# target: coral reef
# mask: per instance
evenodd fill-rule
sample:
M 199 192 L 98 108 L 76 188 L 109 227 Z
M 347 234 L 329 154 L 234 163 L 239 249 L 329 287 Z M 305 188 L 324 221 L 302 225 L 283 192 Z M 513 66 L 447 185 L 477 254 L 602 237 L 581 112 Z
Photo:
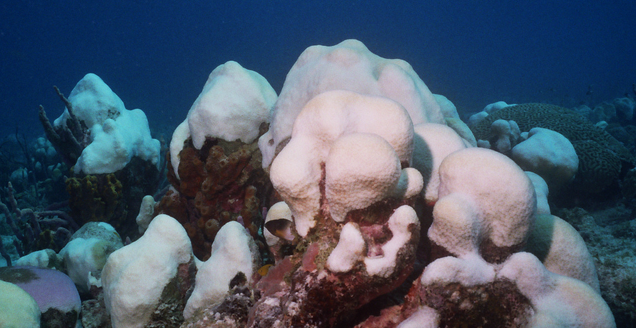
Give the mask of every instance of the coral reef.
M 341 90 L 325 90 L 306 102 L 300 101 L 301 111 L 280 112 L 270 128 L 271 132 L 284 130 L 293 121 L 290 138 L 267 134 L 261 138 L 260 149 L 272 157 L 271 164 L 264 163 L 274 187 L 284 203 L 273 205 L 266 218 L 264 235 L 277 263 L 263 271 L 264 276 L 250 289 L 232 292 L 221 302 L 209 307 L 188 326 L 243 327 L 376 327 L 464 326 L 468 323 L 498 326 L 521 326 L 525 325 L 615 327 L 612 314 L 598 292 L 598 281 L 591 257 L 580 237 L 566 222 L 548 214 L 546 183 L 535 174 L 533 181 L 510 159 L 494 151 L 472 148 L 469 140 L 458 136 L 455 132 L 432 124 L 415 134 L 410 114 L 397 101 Z M 410 284 L 409 275 L 415 282 L 406 297 L 394 293 L 402 283 Z M 290 80 L 290 89 L 306 87 L 302 74 Z M 424 267 L 423 259 L 430 261 L 419 278 L 410 276 L 415 267 Z M 420 244 L 420 228 L 429 226 L 427 240 Z M 370 315 L 369 309 L 383 309 L 380 315 Z M 423 204 L 432 206 L 432 222 L 426 222 L 430 209 Z M 398 300 L 393 302 L 381 296 L 388 293 Z M 541 215 L 537 215 L 537 203 L 541 204 Z M 434 140 L 447 137 L 450 143 Z M 280 103 L 294 100 L 281 97 Z M 326 48 L 313 51 L 329 53 Z M 195 167 L 203 167 L 201 158 Z M 331 59 L 341 58 L 331 53 Z
M 619 312 L 619 324 L 628 323 L 633 282 L 626 269 L 612 266 L 617 260 L 587 249 L 584 241 L 600 238 L 601 231 L 579 235 L 577 229 L 590 218 L 558 212 L 574 225 L 551 214 L 548 196 L 553 186 L 568 180 L 575 170 L 573 151 L 568 153 L 567 177 L 546 178 L 524 170 L 505 154 L 474 146 L 487 143 L 512 156 L 515 144 L 525 137 L 522 132 L 538 126 L 558 132 L 540 135 L 545 130 L 533 130 L 529 140 L 540 144 L 557 140 L 562 150 L 571 143 L 589 171 L 611 171 L 613 184 L 633 165 L 634 159 L 616 140 L 581 117 L 557 106 L 533 104 L 491 106 L 490 114 L 473 119 L 477 140 L 459 119 L 454 105 L 445 97 L 433 95 L 405 61 L 380 59 L 357 40 L 348 40 L 333 47 L 312 46 L 303 53 L 288 75 L 280 99 L 262 76 L 231 61 L 214 69 L 187 117 L 174 132 L 166 158 L 170 187 L 159 202 L 146 195 L 137 221 L 123 202 L 127 198 L 126 180 L 134 187 L 156 175 L 155 162 L 139 159 L 141 168 L 89 176 L 83 168 L 67 181 L 74 194 L 70 205 L 91 219 L 106 215 L 119 229 L 144 234 L 121 248 L 119 235 L 103 230 L 114 241 L 100 240 L 83 228 L 61 253 L 63 268 L 95 298 L 84 303 L 83 324 L 88 327 L 457 327 L 476 326 L 617 327 L 611 309 Z M 546 148 L 530 144 L 523 157 L 530 166 L 554 157 Z M 21 260 L 49 266 L 58 257 L 46 249 Z M 583 147 L 592 142 L 616 156 L 620 168 L 604 167 L 607 154 Z M 611 232 L 616 237 L 631 233 L 633 222 Z M 607 273 L 624 284 L 616 286 L 596 272 Z M 117 119 L 117 113 L 106 110 L 107 121 Z M 631 195 L 634 189 L 624 182 L 623 193 Z M 12 206 L 5 206 L 12 219 L 17 216 Z M 576 186 L 590 182 L 590 172 Z M 602 158 L 600 165 L 586 157 Z M 92 210 L 78 206 L 91 202 Z
M 505 107 L 491 113 L 478 123 L 471 127 L 477 139 L 486 140 L 491 140 L 494 136 L 491 131 L 491 126 L 493 122 L 500 119 L 507 120 L 514 120 L 522 132 L 537 127 L 553 130 L 565 136 L 573 145 L 579 158 L 579 170 L 573 182 L 572 190 L 590 194 L 598 194 L 617 184 L 625 170 L 634 167 L 635 158 L 624 146 L 609 134 L 589 121 L 584 117 L 572 110 L 549 104 L 530 103 Z

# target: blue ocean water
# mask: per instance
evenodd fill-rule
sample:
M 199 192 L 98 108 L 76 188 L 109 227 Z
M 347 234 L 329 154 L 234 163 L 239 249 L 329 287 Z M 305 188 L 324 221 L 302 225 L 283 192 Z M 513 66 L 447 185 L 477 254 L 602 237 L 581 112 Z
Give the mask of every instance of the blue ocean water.
M 408 60 L 433 92 L 447 96 L 464 113 L 480 110 L 489 103 L 503 99 L 509 103 L 548 102 L 570 106 L 583 102 L 592 104 L 632 93 L 632 83 L 636 83 L 636 1 L 626 0 L 605 2 L 585 0 L 571 1 L 376 1 L 199 1 L 134 0 L 80 1 L 8 0 L 0 3 L 0 106 L 2 117 L 0 136 L 19 131 L 30 136 L 43 134 L 37 118 L 37 108 L 42 103 L 52 119 L 58 116 L 64 108 L 51 87 L 56 84 L 66 95 L 87 72 L 96 73 L 120 96 L 128 109 L 141 108 L 146 112 L 153 130 L 171 131 L 183 119 L 209 74 L 218 65 L 232 59 L 260 73 L 279 91 L 291 66 L 305 48 L 314 44 L 334 45 L 349 37 L 359 39 L 379 56 Z

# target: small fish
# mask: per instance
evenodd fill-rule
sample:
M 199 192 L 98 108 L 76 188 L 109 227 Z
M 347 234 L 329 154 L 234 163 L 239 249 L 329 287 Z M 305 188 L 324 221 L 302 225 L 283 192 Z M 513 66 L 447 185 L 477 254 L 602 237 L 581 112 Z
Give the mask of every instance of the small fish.
M 272 234 L 280 238 L 290 241 L 294 241 L 294 236 L 291 230 L 292 222 L 286 219 L 279 219 L 275 220 L 271 220 L 265 223 L 265 228 Z
M 258 274 L 263 277 L 267 275 L 268 272 L 273 265 L 271 264 L 266 264 L 257 270 Z

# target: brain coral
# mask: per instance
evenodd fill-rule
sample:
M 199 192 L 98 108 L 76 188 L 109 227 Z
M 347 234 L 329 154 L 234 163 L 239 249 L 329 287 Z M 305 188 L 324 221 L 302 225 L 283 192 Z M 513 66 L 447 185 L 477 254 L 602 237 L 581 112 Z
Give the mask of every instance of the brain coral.
M 489 115 L 483 120 L 471 128 L 477 140 L 490 140 L 493 136 L 490 128 L 493 122 L 499 119 L 514 120 L 522 131 L 526 132 L 535 127 L 546 128 L 560 133 L 566 137 L 573 145 L 579 158 L 579 170 L 575 178 L 574 183 L 578 189 L 593 193 L 601 192 L 618 179 L 623 166 L 633 167 L 636 160 L 623 145 L 602 129 L 593 124 L 583 116 L 571 110 L 551 104 L 527 103 L 503 108 Z

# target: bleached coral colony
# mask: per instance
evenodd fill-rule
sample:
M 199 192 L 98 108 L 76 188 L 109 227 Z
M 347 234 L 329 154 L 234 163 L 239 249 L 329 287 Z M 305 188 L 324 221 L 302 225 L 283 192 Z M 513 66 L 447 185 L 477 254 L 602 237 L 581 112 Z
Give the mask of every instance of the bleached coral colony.
M 263 77 L 231 61 L 214 70 L 186 120 L 176 129 L 170 147 L 171 189 L 156 209 L 174 216 L 160 214 L 148 223 L 152 210 L 143 210 L 145 235 L 110 254 L 102 272 L 103 299 L 113 327 L 181 326 L 188 327 L 615 327 L 614 318 L 601 296 L 594 263 L 581 237 L 568 223 L 551 214 L 546 199 L 549 185 L 566 184 L 578 167 L 577 155 L 570 153 L 551 171 L 543 165 L 533 172 L 524 172 L 514 160 L 495 150 L 476 147 L 477 142 L 449 99 L 433 94 L 405 60 L 379 58 L 357 40 L 346 40 L 335 46 L 312 46 L 304 51 L 291 69 L 279 97 Z M 505 148 L 514 134 L 515 122 L 502 121 L 501 147 Z M 518 154 L 528 171 L 543 157 L 531 146 L 532 155 Z M 224 153 L 238 154 L 233 165 L 241 165 L 229 176 L 214 178 L 233 156 Z M 200 206 L 220 198 L 224 201 L 214 208 L 225 221 Z M 193 247 L 208 246 L 205 263 L 194 256 Z M 531 142 L 554 135 L 548 130 L 532 131 Z M 212 191 L 221 193 L 231 189 L 232 197 L 204 198 Z M 564 150 L 572 148 L 568 141 L 556 136 Z M 89 286 L 99 287 L 91 273 Z M 254 215 L 259 205 L 270 209 Z M 569 177 L 558 177 L 565 170 Z
M 407 62 L 374 56 L 360 41 L 347 40 L 333 47 L 313 46 L 303 52 L 289 73 L 277 100 L 262 77 L 231 62 L 221 71 L 235 70 L 237 78 L 251 78 L 255 82 L 235 84 L 213 94 L 217 98 L 206 107 L 203 94 L 175 135 L 171 148 L 172 164 L 177 174 L 180 163 L 179 152 L 190 135 L 196 149 L 202 149 L 205 138 L 229 138 L 251 143 L 260 123 L 269 123 L 269 130 L 258 139 L 264 169 L 276 191 L 269 204 L 279 200 L 265 220 L 266 243 L 277 261 L 264 277 L 256 273 L 260 265 L 258 253 L 248 234 L 234 232 L 235 237 L 215 240 L 209 261 L 198 265 L 195 286 L 196 302 L 187 303 L 185 327 L 331 327 L 335 326 L 394 327 L 482 326 L 495 323 L 499 326 L 562 326 L 611 327 L 615 325 L 611 312 L 599 294 L 598 281 L 592 260 L 580 237 L 567 223 L 549 214 L 544 205 L 537 212 L 537 203 L 545 204 L 545 185 L 539 175 L 531 174 L 532 180 L 514 161 L 496 151 L 474 147 L 476 142 L 448 99 L 433 95 Z M 125 280 L 104 280 L 105 298 L 114 326 L 141 327 L 148 323 L 160 300 L 158 294 L 142 302 L 151 304 L 133 317 L 120 317 L 141 305 L 121 301 L 136 290 L 112 284 L 139 285 L 130 273 Z M 401 300 L 374 313 L 363 310 L 388 293 L 393 293 L 407 280 Z M 223 277 L 244 275 L 242 282 L 212 288 L 215 274 L 222 267 Z M 169 263 L 174 277 L 190 260 L 182 253 L 186 250 L 166 252 L 181 256 Z M 117 276 L 114 259 L 106 262 L 106 277 Z M 146 233 L 152 233 L 158 224 L 173 224 L 164 216 L 152 223 Z M 237 250 L 232 256 L 215 256 L 223 247 Z M 166 275 L 155 286 L 161 290 L 171 281 Z M 135 242 L 110 256 L 120 262 L 123 252 Z M 232 100 L 230 111 L 223 113 L 224 99 Z M 216 86 L 207 84 L 204 92 L 211 93 Z M 147 281 L 154 271 L 137 277 Z M 155 238 L 169 238 L 166 234 L 154 234 Z

